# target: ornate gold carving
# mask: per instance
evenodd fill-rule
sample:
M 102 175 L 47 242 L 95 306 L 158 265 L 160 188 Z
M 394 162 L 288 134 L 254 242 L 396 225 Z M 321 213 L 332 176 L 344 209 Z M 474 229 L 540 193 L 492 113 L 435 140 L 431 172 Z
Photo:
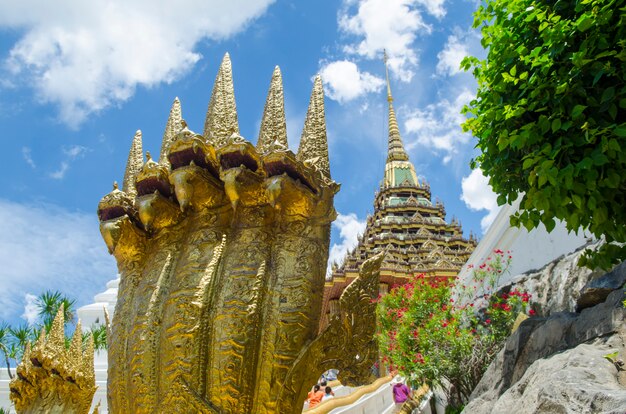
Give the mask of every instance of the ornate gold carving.
M 117 305 L 112 323 L 109 353 L 109 411 L 115 413 L 190 412 L 217 413 L 300 413 L 304 396 L 299 387 L 307 388 L 325 369 L 319 351 L 309 357 L 320 364 L 307 367 L 305 377 L 292 375 L 302 369 L 301 360 L 317 337 L 331 224 L 336 215 L 332 200 L 339 186 L 330 179 L 321 80 L 316 80 L 298 157 L 287 149 L 280 72 L 275 70 L 260 133 L 259 150 L 238 134 L 229 56 L 225 56 L 214 86 L 203 137 L 185 127 L 175 135 L 166 153 L 171 169 L 149 159 L 136 179 L 140 222 L 127 215 L 101 215 L 104 236 L 117 260 L 121 276 Z M 352 312 L 352 323 L 344 329 L 336 325 L 333 329 L 350 337 L 344 340 L 361 358 L 356 365 L 373 363 L 370 357 L 375 318 L 364 307 L 364 287 L 342 301 L 342 315 Z M 351 360 L 342 362 L 339 348 L 332 348 L 334 367 L 354 365 L 354 354 L 345 354 Z M 172 209 L 165 202 L 178 206 L 184 212 L 171 221 Z M 126 229 L 129 224 L 136 227 L 135 233 Z M 374 295 L 367 291 L 367 305 Z M 301 382 L 295 394 L 294 382 Z M 167 194 L 166 182 L 173 190 Z M 323 346 L 339 341 L 335 338 Z
M 142 135 L 141 131 L 137 130 L 132 142 L 131 149 L 128 158 L 124 176 L 122 190 L 131 197 L 136 195 L 135 186 L 134 187 L 136 177 L 143 165 Z
M 176 97 L 172 105 L 163 136 L 159 159 L 159 164 L 163 165 L 168 168 L 171 167 L 167 156 L 172 143 L 178 133 L 183 127 L 182 110 L 180 100 Z
M 229 54 L 227 52 L 223 59 L 215 81 L 211 98 L 207 112 L 204 129 L 203 136 L 216 147 L 222 146 L 229 136 L 234 133 L 239 133 L 239 130 L 233 84 L 231 63 Z
M 61 305 L 47 336 L 43 328 L 39 339 L 33 347 L 28 343 L 21 362 L 17 369 L 17 376 L 10 382 L 10 397 L 18 413 L 58 413 L 81 414 L 88 413 L 96 388 L 95 383 L 93 338 L 89 336 L 83 351 L 82 333 L 80 320 L 77 325 L 68 350 L 65 345 L 64 320 L 64 309 Z
M 277 145 L 282 146 L 286 150 L 288 146 L 286 123 L 285 116 L 282 77 L 279 66 L 276 66 L 273 73 L 266 101 L 257 144 L 257 149 L 259 153 L 267 153 L 273 145 Z
M 328 152 L 328 147 L 324 108 L 324 95 L 321 76 L 317 75 L 314 80 L 314 84 L 306 117 L 304 127 L 298 152 L 298 159 L 306 165 L 310 165 L 316 168 L 322 175 L 325 179 L 330 180 L 330 172 Z
M 133 142 L 123 192 L 116 188 L 99 203 L 98 214 L 103 238 L 117 262 L 121 278 L 115 312 L 109 330 L 108 408 L 110 413 L 300 413 L 309 386 L 328 368 L 340 368 L 344 384 L 371 381 L 370 367 L 376 359 L 374 298 L 377 294 L 381 255 L 364 263 L 360 275 L 341 296 L 338 314 L 327 331 L 318 336 L 331 224 L 336 215 L 332 201 L 339 187 L 330 177 L 321 78 L 316 78 L 299 153 L 294 155 L 279 137 L 259 154 L 254 146 L 239 135 L 229 59 L 226 54 L 217 77 L 205 125 L 205 136 L 192 133 L 181 120 L 182 129 L 171 138 L 178 111 L 173 107 L 163 143 L 168 163 L 149 160 L 140 168 L 140 135 Z M 51 367 L 32 382 L 17 382 L 16 393 L 34 396 L 34 400 L 21 400 L 26 410 L 40 405 L 54 412 L 65 412 L 69 404 L 88 404 L 87 392 L 93 389 L 93 350 L 88 347 L 82 355 L 73 344 L 67 356 L 61 343 L 62 329 L 56 325 L 48 339 L 42 336 L 22 371 Z M 266 136 L 284 137 L 282 114 L 273 113 L 262 126 Z M 271 88 L 266 114 L 282 106 L 278 74 Z M 55 381 L 82 387 L 71 395 L 48 393 L 61 387 Z M 91 366 L 91 375 L 84 367 Z

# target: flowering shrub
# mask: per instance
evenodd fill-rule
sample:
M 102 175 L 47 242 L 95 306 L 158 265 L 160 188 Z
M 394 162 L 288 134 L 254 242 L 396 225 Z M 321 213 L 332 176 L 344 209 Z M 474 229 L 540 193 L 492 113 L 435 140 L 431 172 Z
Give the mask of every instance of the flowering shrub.
M 495 250 L 492 258 L 473 272 L 473 279 L 469 286 L 453 286 L 454 281 L 446 278 L 433 278 L 422 275 L 416 276 L 406 284 L 393 288 L 389 294 L 379 298 L 377 313 L 379 328 L 377 336 L 383 361 L 408 379 L 415 387 L 424 382 L 432 386 L 442 385 L 442 389 L 451 391 L 450 400 L 460 406 L 466 401 L 489 364 L 509 334 L 514 321 L 519 313 L 524 313 L 529 309 L 530 294 L 515 290 L 499 295 L 493 293 L 500 276 L 505 273 L 512 258 L 500 250 Z M 455 297 L 461 299 L 473 298 L 472 302 L 464 306 L 455 306 Z

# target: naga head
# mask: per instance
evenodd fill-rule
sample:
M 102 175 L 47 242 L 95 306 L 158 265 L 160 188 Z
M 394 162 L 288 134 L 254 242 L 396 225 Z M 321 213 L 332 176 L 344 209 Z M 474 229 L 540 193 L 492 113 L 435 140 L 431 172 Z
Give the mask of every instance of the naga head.
M 115 181 L 112 191 L 103 197 L 99 203 L 97 212 L 100 223 L 100 230 L 110 254 L 118 255 L 115 253 L 124 254 L 125 249 L 134 249 L 141 232 L 141 226 L 138 213 L 134 201 L 134 197 L 126 192 L 119 189 Z M 118 245 L 120 241 L 124 241 L 123 245 Z

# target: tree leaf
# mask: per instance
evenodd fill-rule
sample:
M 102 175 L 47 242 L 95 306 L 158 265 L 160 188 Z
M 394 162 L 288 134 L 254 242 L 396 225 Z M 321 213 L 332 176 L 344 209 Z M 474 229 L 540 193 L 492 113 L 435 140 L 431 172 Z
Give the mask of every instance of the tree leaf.
M 582 105 L 576 105 L 573 109 L 571 113 L 572 118 L 576 118 L 580 116 L 587 107 L 588 106 Z

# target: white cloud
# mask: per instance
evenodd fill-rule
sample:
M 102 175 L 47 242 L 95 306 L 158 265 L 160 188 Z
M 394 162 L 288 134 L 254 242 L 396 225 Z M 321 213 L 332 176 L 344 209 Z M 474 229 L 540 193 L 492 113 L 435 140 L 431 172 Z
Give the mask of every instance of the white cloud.
M 34 169 L 36 169 L 36 165 L 32 157 L 32 151 L 30 147 L 22 147 L 22 155 L 24 159 L 29 166 Z
M 462 178 L 462 189 L 461 200 L 464 201 L 468 208 L 475 211 L 487 210 L 488 214 L 481 219 L 481 228 L 484 234 L 497 215 L 500 209 L 497 204 L 497 197 L 488 182 L 488 178 L 484 176 L 481 170 L 479 168 L 472 170 L 469 176 Z
M 24 34 L 13 46 L 5 63 L 12 75 L 19 76 L 32 85 L 41 101 L 60 105 L 60 120 L 75 128 L 90 114 L 130 98 L 138 85 L 148 87 L 163 82 L 172 82 L 191 69 L 201 56 L 193 50 L 201 39 L 225 39 L 242 30 L 252 20 L 264 13 L 273 0 L 255 0 L 223 1 L 189 0 L 176 3 L 144 0 L 129 2 L 118 0 L 70 0 L 59 2 L 43 2 L 35 0 L 23 0 L 19 2 L 0 0 L 0 28 L 12 28 L 24 30 Z
M 452 155 L 457 153 L 459 148 L 467 144 L 471 137 L 468 133 L 463 133 L 460 125 L 464 122 L 465 118 L 460 112 L 463 106 L 474 98 L 474 94 L 467 89 L 463 89 L 452 102 L 444 99 L 436 103 L 431 104 L 422 109 L 415 110 L 408 115 L 405 125 L 408 134 L 417 136 L 414 142 L 408 141 L 407 148 L 409 150 L 417 145 L 421 145 L 434 151 L 444 153 L 443 163 L 450 161 Z
M 49 173 L 49 177 L 53 179 L 60 180 L 62 180 L 69 169 L 69 163 L 66 161 L 62 161 L 58 170 Z
M 64 155 L 64 159 L 57 170 L 52 172 L 48 174 L 50 178 L 58 180 L 62 180 L 65 176 L 70 167 L 70 163 L 76 160 L 84 157 L 86 153 L 90 151 L 90 149 L 86 147 L 79 145 L 70 145 L 72 146 L 62 148 L 62 152 Z
M 444 0 L 363 0 L 356 2 L 346 2 L 347 6 L 339 13 L 339 27 L 344 33 L 356 36 L 363 39 L 344 47 L 345 52 L 365 57 L 369 59 L 382 57 L 383 48 L 387 51 L 389 58 L 388 64 L 392 72 L 402 81 L 409 82 L 412 78 L 418 62 L 417 52 L 413 49 L 413 43 L 419 33 L 431 33 L 432 27 L 425 22 L 420 11 L 417 6 L 425 7 L 426 11 L 436 17 L 442 17 L 445 13 L 443 6 Z M 352 6 L 356 4 L 356 12 Z
M 444 17 L 446 13 L 445 7 L 443 7 L 446 0 L 417 0 L 416 3 L 421 5 L 425 7 L 428 13 L 440 19 Z
M 436 70 L 438 74 L 452 76 L 461 73 L 460 64 L 464 57 L 469 56 L 469 47 L 467 43 L 463 42 L 461 38 L 457 35 L 450 35 L 442 51 L 437 54 L 438 60 Z
M 33 326 L 38 319 L 39 315 L 39 309 L 37 305 L 37 296 L 36 296 L 27 292 L 24 296 L 25 304 L 24 309 L 24 313 L 20 316 L 27 321 L 28 325 Z
M 341 103 L 357 98 L 368 93 L 379 90 L 385 85 L 385 81 L 367 72 L 361 72 L 355 63 L 345 60 L 324 63 L 320 71 L 324 83 L 326 94 L 328 97 Z
M 339 229 L 341 242 L 338 244 L 336 243 L 331 247 L 328 262 L 330 266 L 333 262 L 340 263 L 342 262 L 348 250 L 354 248 L 358 242 L 358 236 L 364 232 L 367 222 L 358 220 L 358 217 L 353 213 L 346 214 L 348 215 L 338 214 L 337 219 L 333 222 L 333 226 Z
M 86 147 L 79 145 L 71 145 L 73 146 L 65 147 L 63 148 L 63 152 L 70 160 L 74 160 L 83 157 L 85 153 L 89 151 L 90 150 Z
M 24 312 L 25 318 L 30 315 L 28 308 L 24 309 L 25 292 L 38 294 L 46 290 L 57 290 L 69 296 L 77 299 L 77 306 L 91 302 L 95 293 L 104 290 L 106 281 L 114 278 L 117 272 L 114 260 L 108 253 L 99 233 L 96 215 L 79 212 L 71 212 L 54 205 L 44 204 L 22 204 L 0 199 L 0 278 L 2 285 L 0 292 L 0 319 L 11 321 L 17 318 Z

